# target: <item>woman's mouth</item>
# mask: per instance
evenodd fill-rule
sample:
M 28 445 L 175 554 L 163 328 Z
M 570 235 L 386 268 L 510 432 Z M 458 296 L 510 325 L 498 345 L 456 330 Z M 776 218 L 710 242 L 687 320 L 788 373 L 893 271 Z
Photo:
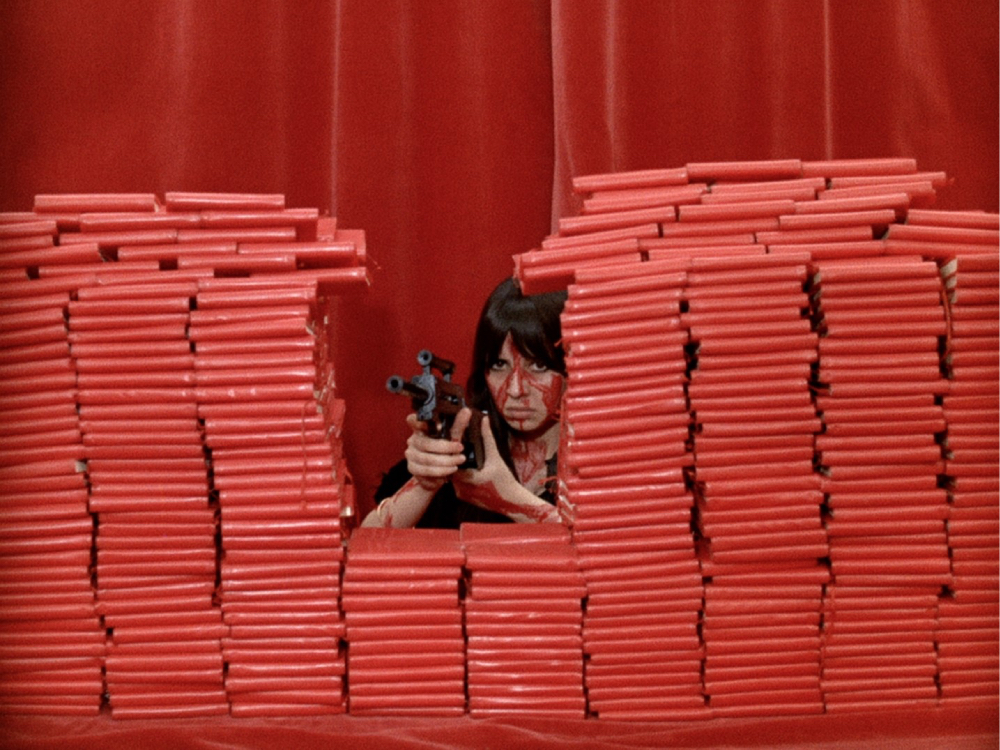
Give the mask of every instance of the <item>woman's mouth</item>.
M 528 407 L 511 407 L 509 405 L 505 411 L 505 416 L 511 419 L 523 420 L 534 416 L 534 410 Z

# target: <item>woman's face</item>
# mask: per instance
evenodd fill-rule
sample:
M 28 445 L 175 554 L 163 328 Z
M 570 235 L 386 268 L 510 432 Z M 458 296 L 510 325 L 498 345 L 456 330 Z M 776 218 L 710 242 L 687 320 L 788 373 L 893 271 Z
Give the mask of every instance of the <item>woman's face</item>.
M 526 357 L 513 345 L 512 337 L 508 334 L 496 360 L 487 372 L 487 385 L 501 416 L 515 432 L 530 433 L 549 426 L 558 420 L 559 407 L 563 391 L 564 379 L 560 373 Z

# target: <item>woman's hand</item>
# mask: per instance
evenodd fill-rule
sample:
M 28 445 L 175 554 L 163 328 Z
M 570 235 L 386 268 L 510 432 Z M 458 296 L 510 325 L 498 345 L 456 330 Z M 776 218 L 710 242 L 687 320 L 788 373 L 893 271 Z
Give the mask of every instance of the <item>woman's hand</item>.
M 450 432 L 451 439 L 437 438 L 430 437 L 427 433 L 427 425 L 411 413 L 407 418 L 407 422 L 411 429 L 411 434 L 407 440 L 407 448 L 404 454 L 409 472 L 422 488 L 435 493 L 458 469 L 464 460 L 463 449 L 461 440 L 471 416 L 470 409 L 463 409 L 456 417 Z
M 488 419 L 484 415 L 482 423 L 484 459 L 482 468 L 456 471 L 451 477 L 452 483 L 459 498 L 476 506 L 505 515 L 516 521 L 526 522 L 559 521 L 558 514 L 555 507 L 532 493 L 520 484 L 500 455 Z
M 407 422 L 411 429 L 405 453 L 408 471 L 413 475 L 395 494 L 382 500 L 376 508 L 366 516 L 361 525 L 368 527 L 387 527 L 406 528 L 415 526 L 423 516 L 435 494 L 446 481 L 456 472 L 458 467 L 464 460 L 461 438 L 468 424 L 471 413 L 467 409 L 457 416 L 451 432 L 452 439 L 439 439 L 428 436 L 426 425 L 413 414 L 408 415 Z

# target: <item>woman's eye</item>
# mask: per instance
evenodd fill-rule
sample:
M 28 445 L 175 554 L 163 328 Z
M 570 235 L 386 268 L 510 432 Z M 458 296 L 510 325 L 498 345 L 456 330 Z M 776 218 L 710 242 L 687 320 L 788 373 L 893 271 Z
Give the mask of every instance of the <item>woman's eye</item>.
M 541 363 L 535 362 L 530 362 L 528 366 L 528 371 L 537 374 L 541 374 L 549 371 L 549 368 L 545 365 Z
M 490 371 L 501 371 L 507 368 L 509 365 L 506 360 L 501 359 L 493 362 L 490 366 Z

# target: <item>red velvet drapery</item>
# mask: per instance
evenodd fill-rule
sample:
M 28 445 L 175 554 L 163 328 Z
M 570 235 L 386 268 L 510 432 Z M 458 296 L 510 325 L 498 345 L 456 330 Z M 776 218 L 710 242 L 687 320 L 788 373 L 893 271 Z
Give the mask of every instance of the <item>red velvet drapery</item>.
M 208 191 L 285 193 L 289 206 L 328 209 L 344 226 L 366 230 L 374 274 L 371 292 L 339 301 L 336 355 L 340 392 L 348 401 L 348 454 L 365 509 L 378 475 L 402 453 L 406 404 L 383 390 L 386 375 L 413 370 L 415 351 L 426 346 L 465 365 L 475 319 L 487 291 L 512 269 L 511 255 L 535 246 L 558 218 L 578 208 L 569 183 L 576 174 L 682 165 L 691 161 L 879 156 L 914 156 L 922 169 L 948 172 L 956 183 L 940 192 L 940 207 L 998 210 L 998 11 L 995 1 L 943 3 L 932 0 L 454 0 L 218 0 L 208 3 L 191 0 L 5 0 L 0 11 L 0 210 L 29 210 L 34 193 Z

